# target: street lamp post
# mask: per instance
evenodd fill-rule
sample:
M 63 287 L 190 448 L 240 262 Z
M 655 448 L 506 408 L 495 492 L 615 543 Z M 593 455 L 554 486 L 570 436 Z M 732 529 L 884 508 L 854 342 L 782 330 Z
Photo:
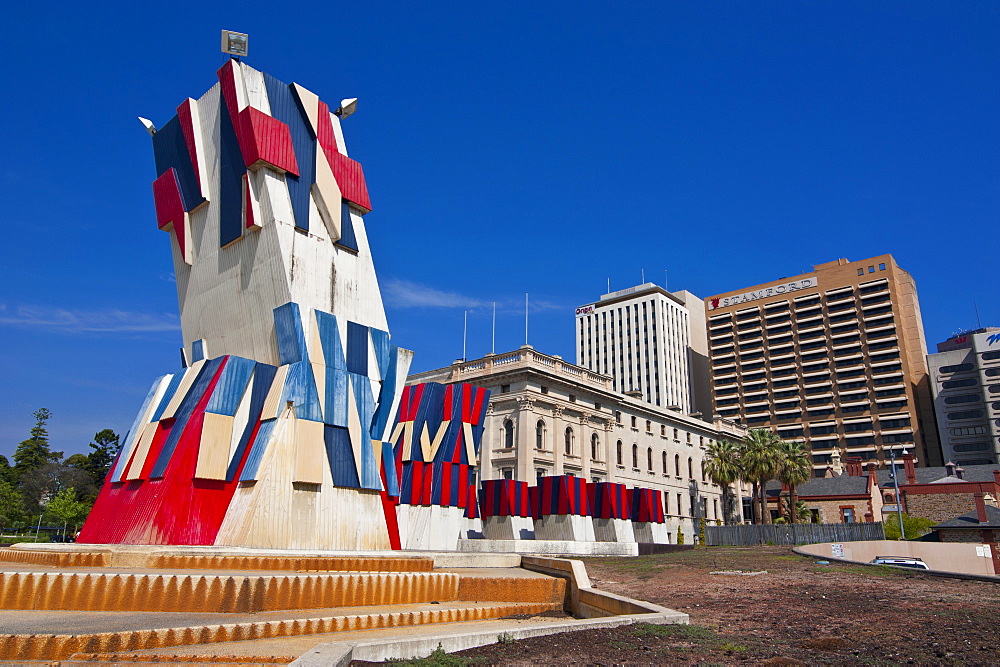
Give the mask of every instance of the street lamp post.
M 891 476 L 894 486 L 896 507 L 900 532 L 900 540 L 905 539 L 905 534 L 903 520 L 903 515 L 901 507 L 901 500 L 895 458 L 895 450 L 890 447 Z M 905 455 L 905 448 L 900 452 Z

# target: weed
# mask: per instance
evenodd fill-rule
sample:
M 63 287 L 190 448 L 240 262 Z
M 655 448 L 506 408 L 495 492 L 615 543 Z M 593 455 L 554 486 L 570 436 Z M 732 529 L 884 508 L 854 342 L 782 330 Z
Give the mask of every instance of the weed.
M 608 645 L 614 648 L 622 650 L 630 650 L 635 648 L 634 644 L 617 640 L 612 640 L 608 642 Z
M 449 655 L 443 649 L 442 645 L 439 643 L 438 647 L 428 656 L 424 658 L 408 659 L 409 660 L 397 659 L 388 660 L 388 664 L 400 667 L 465 667 L 475 662 L 470 660 L 456 656 Z
M 498 635 L 497 639 L 497 643 L 504 645 L 510 645 L 514 644 L 516 640 L 512 633 L 505 632 Z
M 746 646 L 735 644 L 728 642 L 724 642 L 718 646 L 718 649 L 722 651 L 733 652 L 744 652 L 750 650 Z
M 633 635 L 640 637 L 644 637 L 651 636 L 693 640 L 696 639 L 715 639 L 716 633 L 710 629 L 701 626 L 691 625 L 659 625 L 643 623 L 639 623 L 631 626 Z

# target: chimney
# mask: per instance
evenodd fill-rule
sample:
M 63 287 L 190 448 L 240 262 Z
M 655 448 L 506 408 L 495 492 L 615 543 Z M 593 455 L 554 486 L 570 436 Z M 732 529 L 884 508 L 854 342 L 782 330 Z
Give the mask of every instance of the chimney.
M 868 483 L 867 487 L 869 492 L 870 492 L 872 488 L 878 486 L 877 475 L 877 464 L 873 462 L 869 462 L 865 467 L 867 469 L 868 479 Z
M 953 462 L 949 461 L 950 462 L 945 463 L 946 476 L 951 477 L 955 476 L 955 470 L 956 466 Z
M 843 473 L 843 468 L 841 462 L 841 457 L 839 451 L 835 450 L 831 456 L 831 464 L 830 471 L 835 474 L 830 476 L 838 476 Z M 1000 480 L 1000 476 L 996 479 Z
M 988 518 L 986 512 L 986 507 L 984 497 L 982 493 L 977 493 L 974 495 L 976 507 L 977 517 L 980 524 L 988 523 Z
M 955 473 L 957 477 L 961 480 L 964 480 L 965 469 L 963 467 L 959 466 L 955 468 Z
M 914 463 L 914 456 L 911 454 L 903 454 L 902 457 L 904 463 L 906 483 L 909 484 L 916 484 L 916 477 Z
M 994 484 L 997 491 L 996 496 L 1000 497 L 1000 470 L 995 469 L 993 472 Z
M 847 457 L 845 462 L 846 462 L 847 475 L 851 477 L 860 477 L 862 474 L 862 459 L 859 457 Z

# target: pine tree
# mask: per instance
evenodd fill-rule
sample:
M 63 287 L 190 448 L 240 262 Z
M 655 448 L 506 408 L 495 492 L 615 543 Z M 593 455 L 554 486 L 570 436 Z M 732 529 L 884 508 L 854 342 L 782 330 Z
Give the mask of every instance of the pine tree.
M 94 441 L 89 445 L 93 451 L 87 454 L 87 462 L 83 465 L 83 469 L 90 473 L 99 489 L 102 485 L 110 469 L 119 448 L 119 435 L 110 429 L 104 429 L 94 435 Z
M 20 480 L 23 475 L 42 466 L 46 463 L 62 461 L 62 452 L 52 452 L 49 447 L 48 433 L 46 427 L 47 422 L 51 416 L 50 410 L 41 408 L 33 413 L 37 423 L 31 430 L 31 437 L 19 444 L 13 456 L 14 462 L 13 468 L 16 479 Z

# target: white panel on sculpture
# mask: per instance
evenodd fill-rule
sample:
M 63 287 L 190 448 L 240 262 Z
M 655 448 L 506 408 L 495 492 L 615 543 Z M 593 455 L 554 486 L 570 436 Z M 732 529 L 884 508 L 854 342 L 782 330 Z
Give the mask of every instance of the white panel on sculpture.
M 341 214 L 342 194 L 332 170 L 322 149 L 316 151 L 316 182 L 312 187 L 312 193 L 315 205 L 330 239 L 336 241 L 342 237 L 341 222 Z
M 252 397 L 255 371 L 249 379 L 241 399 L 234 416 L 232 432 L 227 460 L 230 464 L 235 454 L 244 431 L 249 423 L 250 417 L 250 409 Z
M 206 412 L 204 416 L 195 473 L 194 477 L 204 479 L 225 480 L 229 461 L 229 451 L 232 438 L 234 417 L 226 415 Z
M 142 470 L 158 427 L 158 422 L 153 422 L 145 425 L 135 450 L 135 452 L 123 477 L 125 481 L 140 479 Z
M 286 365 L 278 368 L 265 400 L 260 419 L 265 420 L 276 418 L 280 415 L 284 407 L 281 403 L 281 399 L 289 367 Z
M 294 482 L 313 484 L 321 484 L 323 480 L 323 469 L 328 467 L 324 444 L 324 423 L 298 419 L 295 422 L 295 445 Z
M 242 71 L 246 94 L 247 104 L 271 116 L 271 109 L 268 98 L 264 81 L 263 73 L 248 66 L 241 64 L 240 70 Z
M 318 115 L 319 113 L 319 100 L 318 96 L 301 85 L 293 82 L 291 86 L 293 93 L 298 99 L 300 107 L 305 113 L 308 119 L 313 135 L 318 137 L 319 131 Z
M 184 375 L 177 389 L 161 415 L 161 419 L 170 419 L 176 417 L 176 413 L 182 401 L 187 395 L 205 363 L 206 360 L 202 359 L 193 363 L 191 366 L 184 370 Z
M 331 111 L 330 115 L 338 150 L 343 155 L 347 156 L 348 154 L 342 128 L 339 117 Z

